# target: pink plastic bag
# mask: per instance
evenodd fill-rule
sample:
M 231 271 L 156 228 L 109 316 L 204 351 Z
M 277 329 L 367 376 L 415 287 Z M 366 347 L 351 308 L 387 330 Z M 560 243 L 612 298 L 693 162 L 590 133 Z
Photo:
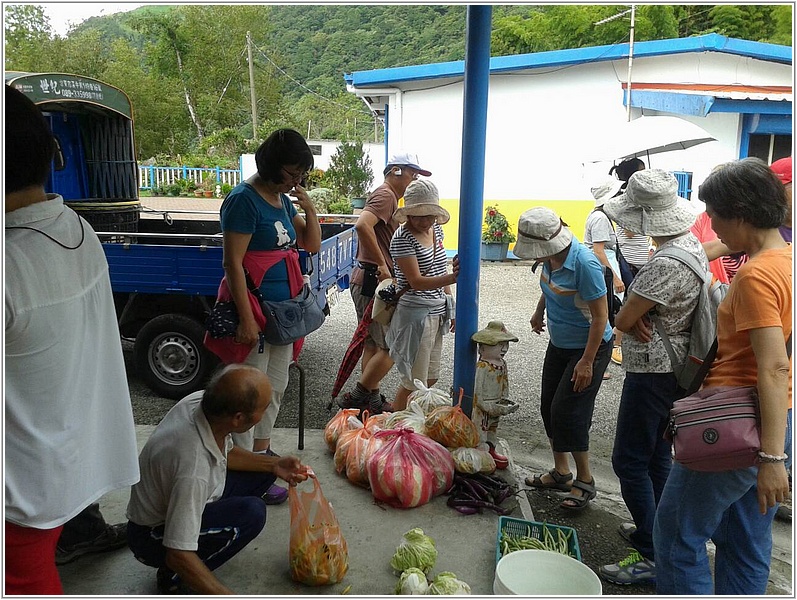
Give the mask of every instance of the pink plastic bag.
M 452 486 L 454 474 L 454 464 L 450 452 L 436 442 L 409 429 L 385 430 L 375 433 L 373 439 L 383 440 L 383 445 L 367 459 L 366 468 L 370 485 L 375 498 L 396 507 L 407 508 L 423 505 Z

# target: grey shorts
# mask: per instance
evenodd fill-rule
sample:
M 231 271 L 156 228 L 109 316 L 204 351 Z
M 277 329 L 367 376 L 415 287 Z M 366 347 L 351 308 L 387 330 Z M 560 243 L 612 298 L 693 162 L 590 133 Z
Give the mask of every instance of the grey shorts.
M 372 322 L 369 328 L 369 333 L 365 343 L 368 345 L 374 345 L 387 351 L 388 349 L 385 339 L 388 327 L 384 326 L 377 322 Z M 352 283 L 350 286 L 350 292 L 355 306 L 358 322 L 362 320 L 365 310 L 372 298 L 368 297 L 362 296 L 361 292 L 362 286 Z

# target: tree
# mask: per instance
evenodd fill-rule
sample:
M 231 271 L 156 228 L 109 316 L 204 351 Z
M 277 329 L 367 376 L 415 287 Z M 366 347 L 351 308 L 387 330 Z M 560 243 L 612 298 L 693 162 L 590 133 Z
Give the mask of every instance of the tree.
M 48 50 L 53 33 L 49 20 L 40 6 L 24 4 L 5 4 L 4 9 L 5 49 L 5 69 L 9 70 L 39 72 L 50 70 L 48 65 L 49 57 Z
M 373 181 L 373 172 L 370 157 L 364 152 L 362 142 L 344 142 L 338 148 L 330 160 L 330 165 L 324 175 L 322 183 L 323 187 L 331 188 L 335 193 L 344 198 L 357 198 L 367 196 Z

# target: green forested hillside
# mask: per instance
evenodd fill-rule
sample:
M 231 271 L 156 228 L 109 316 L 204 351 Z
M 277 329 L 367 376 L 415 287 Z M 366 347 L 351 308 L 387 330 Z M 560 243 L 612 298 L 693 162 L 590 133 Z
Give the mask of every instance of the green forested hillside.
M 55 36 L 40 6 L 5 4 L 5 66 L 6 70 L 69 72 L 94 77 L 120 87 L 130 95 L 136 113 L 136 136 L 139 158 L 188 163 L 231 162 L 277 126 L 291 126 L 315 138 L 369 140 L 382 136 L 381 128 L 359 99 L 345 92 L 344 72 L 464 59 L 466 9 L 465 5 L 159 5 L 142 7 L 131 12 L 88 19 L 63 37 Z M 629 8 L 621 5 L 505 5 L 493 7 L 492 54 L 501 55 L 627 42 L 629 30 L 628 14 L 603 24 L 598 23 Z M 720 5 L 638 5 L 636 15 L 635 39 L 641 41 L 716 32 L 733 37 L 791 45 L 791 5 Z M 258 129 L 253 133 L 247 53 L 247 31 L 251 33 Z

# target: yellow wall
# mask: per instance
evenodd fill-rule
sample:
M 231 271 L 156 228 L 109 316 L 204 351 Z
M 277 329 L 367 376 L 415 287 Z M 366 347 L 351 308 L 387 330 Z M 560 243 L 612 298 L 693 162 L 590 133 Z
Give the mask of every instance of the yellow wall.
M 555 201 L 535 200 L 484 200 L 484 206 L 494 206 L 505 215 L 511 227 L 513 233 L 517 234 L 517 225 L 521 214 L 531 208 L 538 206 L 545 206 L 555 211 L 565 221 L 576 238 L 582 240 L 587 217 L 594 207 L 594 201 L 576 200 L 559 200 Z M 459 225 L 459 199 L 441 199 L 441 204 L 451 215 L 450 221 L 443 227 L 445 238 L 445 249 L 450 250 L 456 250 L 458 245 Z M 483 223 L 483 215 L 474 215 L 478 220 Z M 510 249 L 515 245 L 511 244 Z

